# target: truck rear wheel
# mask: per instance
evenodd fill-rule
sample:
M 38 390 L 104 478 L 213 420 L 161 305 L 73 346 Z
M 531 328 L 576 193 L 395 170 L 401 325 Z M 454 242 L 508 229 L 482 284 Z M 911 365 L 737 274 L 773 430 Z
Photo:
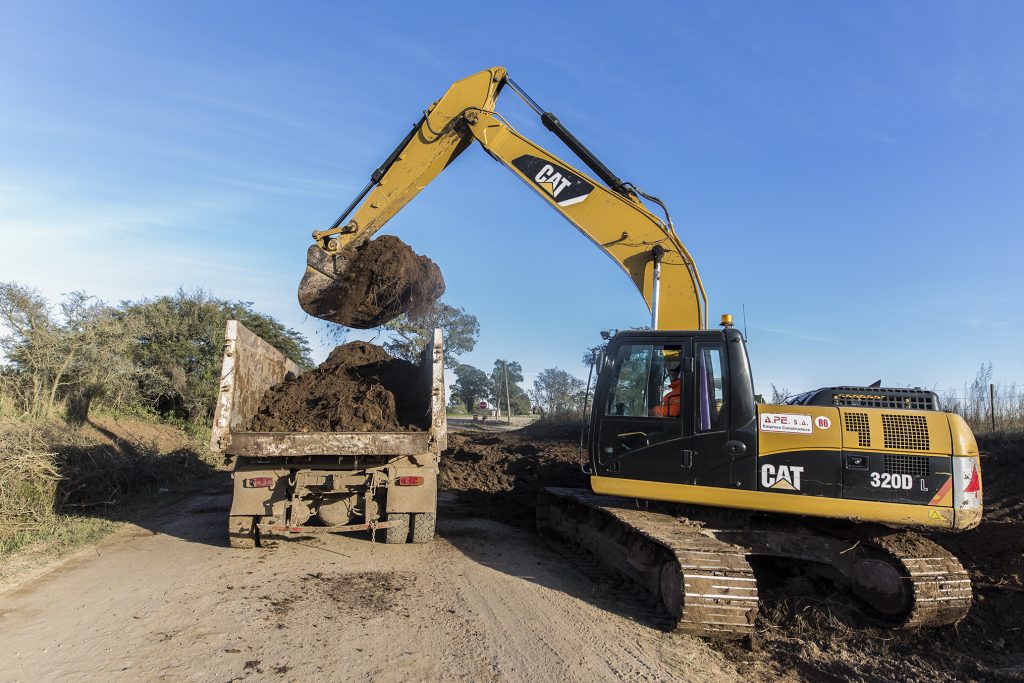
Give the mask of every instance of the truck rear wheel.
M 228 531 L 228 538 L 230 547 L 234 548 L 251 549 L 256 547 L 256 527 L 255 529 L 256 518 L 252 516 L 240 516 L 235 515 L 229 516 Z
M 436 513 L 419 513 L 414 515 L 412 522 L 412 535 L 411 539 L 412 543 L 428 543 L 434 538 L 436 525 Z
M 386 520 L 394 525 L 385 528 L 385 543 L 390 544 L 397 544 L 406 543 L 408 539 L 410 530 L 410 513 L 388 513 Z

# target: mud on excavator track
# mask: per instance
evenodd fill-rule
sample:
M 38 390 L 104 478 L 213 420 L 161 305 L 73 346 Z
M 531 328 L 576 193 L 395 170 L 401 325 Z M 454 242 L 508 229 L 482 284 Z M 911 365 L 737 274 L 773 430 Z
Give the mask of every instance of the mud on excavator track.
M 797 522 L 693 506 L 670 510 L 655 503 L 642 510 L 646 502 L 594 494 L 582 489 L 547 488 L 540 493 L 537 505 L 538 532 L 559 544 L 568 543 L 624 577 L 653 597 L 675 630 L 706 637 L 739 638 L 752 634 L 759 607 L 758 580 L 750 559 L 773 558 L 801 561 L 803 567 L 848 588 L 868 605 L 867 616 L 892 628 L 909 629 L 955 624 L 966 615 L 973 601 L 969 577 L 959 561 L 941 546 L 914 533 L 864 525 L 803 525 Z

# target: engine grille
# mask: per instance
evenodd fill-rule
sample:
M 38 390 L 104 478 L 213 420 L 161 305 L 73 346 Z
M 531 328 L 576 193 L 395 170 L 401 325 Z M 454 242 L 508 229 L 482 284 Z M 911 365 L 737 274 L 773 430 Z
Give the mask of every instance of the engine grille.
M 849 432 L 856 432 L 858 436 L 858 446 L 863 447 L 870 447 L 870 431 L 867 414 L 861 413 L 844 413 L 844 429 Z
M 907 474 L 916 477 L 926 477 L 930 475 L 930 458 L 922 456 L 885 454 L 884 457 L 884 472 L 892 474 Z
M 934 392 L 915 388 L 894 388 L 841 386 L 823 388 L 803 393 L 786 400 L 786 404 L 801 405 L 811 405 L 892 409 L 931 410 L 939 410 L 938 396 Z
M 910 415 L 882 414 L 882 420 L 884 443 L 885 448 L 904 450 L 911 450 L 928 451 L 930 446 L 926 417 L 921 415 Z

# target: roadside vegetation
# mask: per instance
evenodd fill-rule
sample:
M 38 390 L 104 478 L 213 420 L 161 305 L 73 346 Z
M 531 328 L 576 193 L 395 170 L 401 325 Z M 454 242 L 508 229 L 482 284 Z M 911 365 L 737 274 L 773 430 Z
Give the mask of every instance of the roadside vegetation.
M 250 303 L 216 299 L 203 291 L 186 292 L 110 305 L 81 292 L 70 293 L 54 304 L 26 285 L 0 282 L 0 511 L 0 560 L 31 546 L 47 554 L 60 553 L 110 532 L 127 504 L 145 494 L 169 490 L 212 475 L 219 464 L 208 448 L 209 428 L 219 378 L 225 321 L 237 318 L 302 366 L 311 365 L 306 338 L 270 317 L 253 310 Z

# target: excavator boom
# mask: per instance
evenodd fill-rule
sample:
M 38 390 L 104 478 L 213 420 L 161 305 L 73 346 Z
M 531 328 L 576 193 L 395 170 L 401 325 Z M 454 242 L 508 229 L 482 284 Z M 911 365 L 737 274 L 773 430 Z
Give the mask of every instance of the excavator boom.
M 652 329 L 706 329 L 706 297 L 695 263 L 670 225 L 650 212 L 639 199 L 640 191 L 616 177 L 549 112 L 545 112 L 510 79 L 504 69 L 496 66 L 454 83 L 440 100 L 434 103 L 384 163 L 374 172 L 368 185 L 330 228 L 313 232 L 315 243 L 308 248 L 306 272 L 299 289 L 300 305 L 313 316 L 331 319 L 332 308 L 323 295 L 334 279 L 341 277 L 354 259 L 356 250 L 476 140 L 495 159 L 510 170 L 622 267 L 642 295 L 652 313 Z M 503 86 L 508 85 L 541 115 L 541 120 L 604 181 L 606 185 L 564 161 L 516 131 L 493 108 Z

